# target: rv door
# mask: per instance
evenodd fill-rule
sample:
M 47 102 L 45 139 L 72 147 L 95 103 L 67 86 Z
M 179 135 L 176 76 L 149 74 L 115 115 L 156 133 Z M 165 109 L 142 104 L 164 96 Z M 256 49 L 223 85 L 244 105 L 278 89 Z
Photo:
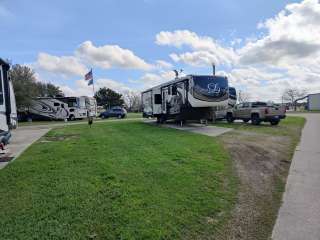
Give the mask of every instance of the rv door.
M 152 90 L 153 99 L 152 103 L 153 101 L 153 114 L 155 115 L 162 114 L 162 95 L 160 89 L 157 88 Z
M 165 114 L 167 113 L 167 109 L 168 101 L 169 87 L 166 87 L 162 89 L 162 113 Z

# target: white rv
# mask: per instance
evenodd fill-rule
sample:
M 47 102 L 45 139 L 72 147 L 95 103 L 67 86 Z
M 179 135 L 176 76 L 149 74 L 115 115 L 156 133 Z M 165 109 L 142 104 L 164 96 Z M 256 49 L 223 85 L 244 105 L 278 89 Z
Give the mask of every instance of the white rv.
M 17 128 L 17 114 L 15 97 L 13 88 L 12 83 L 10 79 L 9 74 L 10 65 L 1 59 L 0 60 L 0 143 L 2 146 L 8 144 L 11 136 L 10 129 Z
M 29 108 L 29 111 L 28 118 L 34 120 L 61 120 L 68 119 L 69 117 L 69 113 L 67 104 L 59 100 L 49 97 L 40 97 L 32 100 L 31 105 Z
M 69 112 L 69 120 L 73 120 L 86 118 L 88 114 L 88 110 L 86 104 L 86 97 L 57 97 L 54 99 L 64 102 L 67 106 L 67 108 Z
M 225 77 L 213 75 L 190 75 L 182 77 L 177 77 L 173 80 L 142 92 L 143 117 L 156 117 L 158 122 L 162 123 L 169 119 L 174 119 L 178 121 L 206 119 L 211 120 L 213 117 L 214 111 L 219 108 L 228 106 L 229 99 L 228 86 L 228 79 Z

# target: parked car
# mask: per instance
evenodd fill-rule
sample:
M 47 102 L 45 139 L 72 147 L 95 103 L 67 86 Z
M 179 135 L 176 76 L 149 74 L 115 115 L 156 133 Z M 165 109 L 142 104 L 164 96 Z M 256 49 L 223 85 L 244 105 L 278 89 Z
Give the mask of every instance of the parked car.
M 124 118 L 127 116 L 127 112 L 124 108 L 120 107 L 113 107 L 101 113 L 99 117 L 102 118 L 107 118 L 111 117 Z
M 233 108 L 228 110 L 226 116 L 227 121 L 230 123 L 237 119 L 241 119 L 245 122 L 251 121 L 252 125 L 258 125 L 262 122 L 269 122 L 273 125 L 277 125 L 280 121 L 286 117 L 286 110 L 284 106 L 272 104 L 269 104 L 265 102 L 247 102 L 238 104 Z

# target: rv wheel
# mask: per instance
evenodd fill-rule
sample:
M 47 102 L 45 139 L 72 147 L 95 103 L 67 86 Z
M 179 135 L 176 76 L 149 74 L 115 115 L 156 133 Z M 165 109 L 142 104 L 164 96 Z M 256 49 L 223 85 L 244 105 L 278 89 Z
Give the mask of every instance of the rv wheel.
M 69 117 L 70 121 L 74 121 L 75 120 L 75 116 L 73 115 L 72 115 Z

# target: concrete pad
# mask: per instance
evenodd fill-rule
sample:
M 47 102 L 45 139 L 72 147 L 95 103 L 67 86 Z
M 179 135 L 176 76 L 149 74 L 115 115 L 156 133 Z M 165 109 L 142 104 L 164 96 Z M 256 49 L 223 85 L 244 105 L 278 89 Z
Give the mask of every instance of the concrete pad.
M 306 124 L 302 132 L 301 141 L 294 154 L 291 165 L 285 191 L 283 198 L 283 203 L 280 209 L 276 223 L 273 230 L 272 239 L 277 240 L 320 240 L 320 154 L 320 114 L 300 114 L 296 116 L 301 116 L 307 119 Z
M 209 136 L 214 137 L 218 136 L 233 130 L 234 129 L 228 128 L 218 127 L 214 126 L 210 126 L 199 124 L 186 124 L 181 127 L 180 125 L 174 124 L 164 124 L 162 126 L 179 130 L 181 130 L 195 133 Z
M 46 128 L 42 126 L 40 127 L 22 127 L 12 131 L 12 135 L 10 143 L 7 147 L 5 156 L 9 157 L 13 157 L 13 158 L 12 162 L 14 160 L 33 143 L 48 132 L 51 128 Z M 9 162 L 0 162 L 0 169 L 4 168 Z

